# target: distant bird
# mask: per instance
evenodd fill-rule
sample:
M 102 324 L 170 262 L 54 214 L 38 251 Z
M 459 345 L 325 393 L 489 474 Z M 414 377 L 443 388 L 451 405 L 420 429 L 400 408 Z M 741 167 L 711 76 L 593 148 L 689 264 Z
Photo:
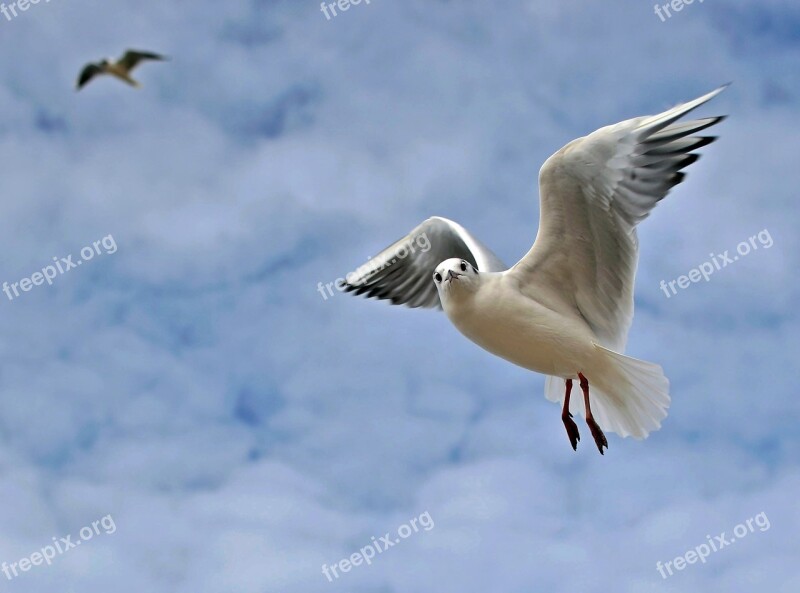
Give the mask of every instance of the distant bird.
M 147 60 L 156 61 L 163 61 L 169 58 L 155 53 L 133 50 L 127 50 L 123 56 L 118 60 L 104 59 L 97 63 L 90 63 L 85 66 L 80 74 L 76 86 L 76 90 L 80 90 L 90 81 L 97 76 L 105 74 L 112 75 L 134 87 L 142 86 L 130 76 L 130 72 L 140 63 Z
M 363 266 L 346 277 L 341 289 L 411 307 L 441 307 L 458 330 L 482 348 L 519 366 L 547 375 L 545 397 L 562 405 L 562 420 L 574 450 L 581 436 L 571 414 L 582 412 L 601 455 L 608 444 L 602 429 L 640 439 L 659 428 L 670 404 L 669 383 L 659 365 L 623 356 L 634 307 L 633 291 L 638 255 L 637 226 L 685 175 L 681 170 L 700 158 L 694 151 L 712 142 L 716 137 L 694 135 L 724 119 L 718 116 L 682 122 L 678 120 L 720 93 L 722 88 L 657 115 L 640 117 L 602 128 L 565 146 L 546 161 L 539 174 L 540 202 L 539 231 L 529 252 L 510 269 L 465 229 L 447 218 L 429 218 L 376 257 L 381 266 Z M 579 382 L 583 395 L 583 410 L 570 397 L 574 379 Z M 412 241 L 424 235 L 428 250 L 414 250 Z

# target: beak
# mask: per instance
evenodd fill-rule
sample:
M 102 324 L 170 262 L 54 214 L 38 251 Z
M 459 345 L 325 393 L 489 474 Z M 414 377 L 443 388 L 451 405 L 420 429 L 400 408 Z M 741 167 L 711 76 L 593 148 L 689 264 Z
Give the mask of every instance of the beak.
M 451 280 L 451 279 L 460 277 L 461 275 L 456 273 L 451 270 L 448 271 L 447 280 Z

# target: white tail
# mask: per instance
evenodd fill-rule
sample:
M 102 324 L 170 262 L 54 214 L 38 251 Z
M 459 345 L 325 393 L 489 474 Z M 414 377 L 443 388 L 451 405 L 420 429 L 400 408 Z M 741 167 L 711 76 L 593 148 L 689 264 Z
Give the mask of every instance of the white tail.
M 637 439 L 646 438 L 650 432 L 659 429 L 670 405 L 669 382 L 659 365 L 622 355 L 595 344 L 600 355 L 598 368 L 592 373 L 584 372 L 589 382 L 590 403 L 593 415 L 603 431 L 613 432 L 622 437 L 632 436 Z M 545 385 L 545 394 L 548 400 L 562 403 L 565 394 L 564 379 L 548 376 Z M 583 399 L 579 389 L 577 395 L 573 389 L 570 404 L 570 413 L 584 415 Z

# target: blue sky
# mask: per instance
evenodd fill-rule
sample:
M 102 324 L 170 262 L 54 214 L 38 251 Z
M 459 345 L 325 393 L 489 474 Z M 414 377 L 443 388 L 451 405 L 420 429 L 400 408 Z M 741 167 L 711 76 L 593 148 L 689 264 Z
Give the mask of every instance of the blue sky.
M 147 2 L 52 0 L 0 21 L 1 281 L 16 282 L 110 234 L 118 247 L 10 301 L 0 294 L 0 558 L 10 564 L 110 514 L 117 528 L 9 581 L 0 573 L 8 591 L 320 593 L 753 591 L 796 592 L 800 587 L 795 551 L 800 530 L 800 400 L 796 383 L 798 343 L 797 128 L 800 118 L 800 9 L 789 0 L 696 1 L 663 23 L 648 2 L 602 2 L 371 0 L 326 21 L 318 2 L 262 0 Z M 543 378 L 495 358 L 461 337 L 440 312 L 406 310 L 337 293 L 325 301 L 316 286 L 343 276 L 432 214 L 456 219 L 513 264 L 533 242 L 538 218 L 537 173 L 544 160 L 567 142 L 610 123 L 663 109 L 730 81 L 734 84 L 701 113 L 730 115 L 685 180 L 642 225 L 635 317 L 626 353 L 661 364 L 672 383 L 672 408 L 661 430 L 643 442 L 612 436 L 604 458 L 585 440 L 576 454 L 570 447 L 556 407 L 543 398 Z M 127 46 L 164 52 L 172 61 L 140 67 L 141 91 L 104 78 L 75 94 L 73 83 L 84 62 L 120 54 Z M 426 511 L 436 523 L 330 584 L 320 571 Z M 668 299 L 658 287 L 766 228 L 774 242 Z M 755 532 L 664 580 L 655 568 L 760 513 L 769 517 L 770 529 Z

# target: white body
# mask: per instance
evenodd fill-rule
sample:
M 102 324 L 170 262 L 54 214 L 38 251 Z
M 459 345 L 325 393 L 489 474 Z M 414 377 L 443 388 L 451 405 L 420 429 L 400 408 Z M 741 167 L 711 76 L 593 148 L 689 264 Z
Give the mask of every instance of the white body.
M 486 350 L 517 365 L 542 374 L 575 379 L 579 371 L 586 372 L 598 361 L 593 342 L 596 338 L 587 324 L 576 318 L 560 313 L 524 295 L 515 284 L 515 279 L 508 272 L 480 274 L 480 291 L 448 291 L 448 296 L 442 299 L 443 309 L 450 320 L 461 333 Z
M 575 304 L 574 300 L 559 298 L 546 289 L 541 290 L 545 298 L 532 297 L 517 267 L 503 272 L 481 273 L 464 260 L 454 258 L 444 262 L 436 268 L 435 279 L 444 311 L 455 327 L 470 340 L 486 350 L 521 367 L 547 375 L 546 397 L 552 401 L 563 402 L 565 379 L 578 379 L 579 373 L 586 377 L 591 387 L 594 414 L 602 428 L 623 436 L 646 437 L 649 432 L 658 428 L 666 413 L 669 403 L 669 384 L 659 366 L 621 355 L 602 346 L 598 337 Z M 585 414 L 579 398 L 570 401 L 570 411 L 574 414 Z

